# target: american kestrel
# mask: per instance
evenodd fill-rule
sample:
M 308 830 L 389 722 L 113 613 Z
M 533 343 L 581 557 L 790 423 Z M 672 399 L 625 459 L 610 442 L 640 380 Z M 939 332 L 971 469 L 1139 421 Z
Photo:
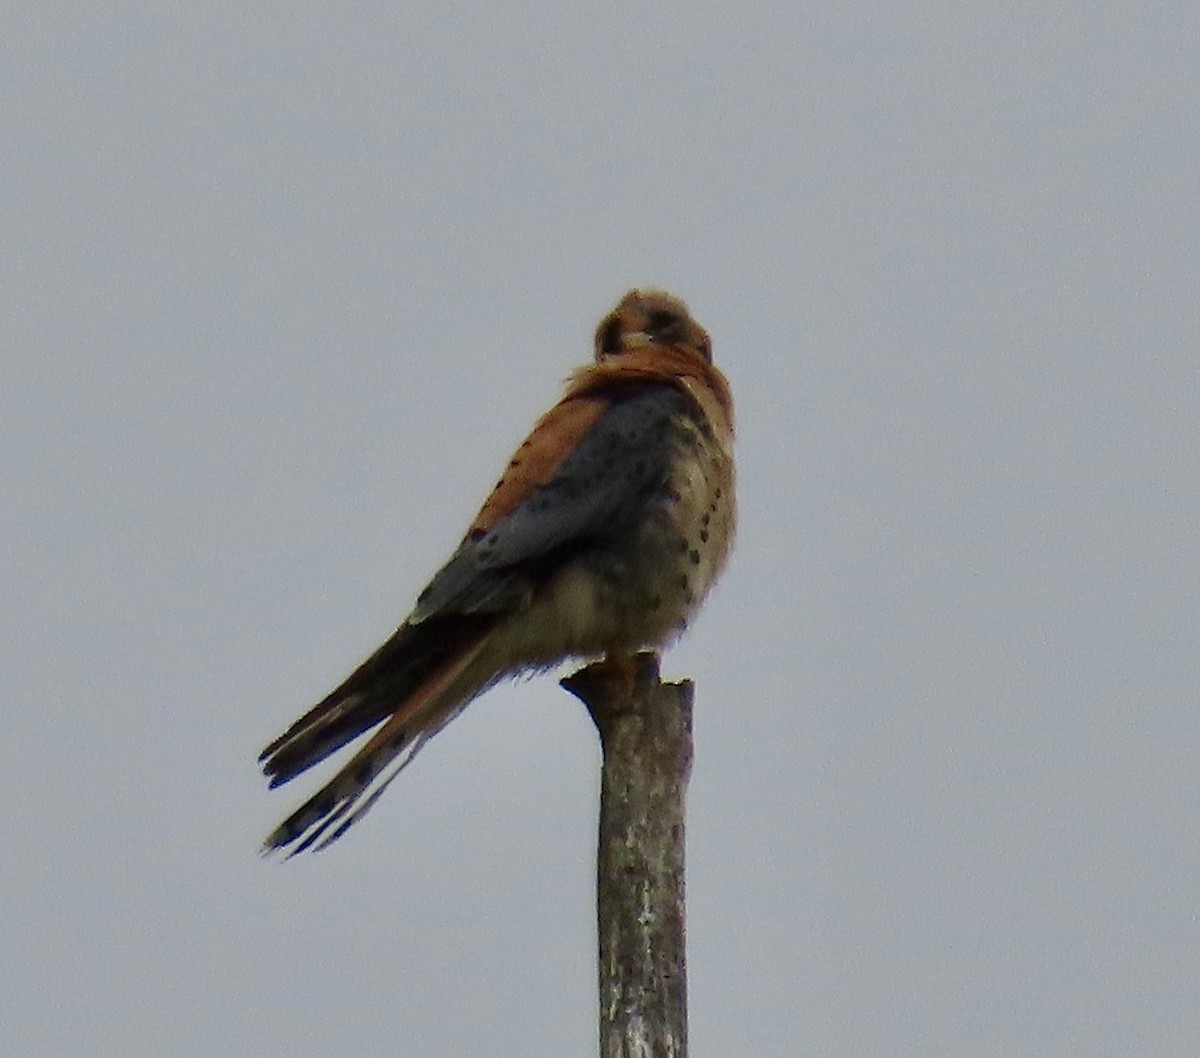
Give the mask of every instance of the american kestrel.
M 286 783 L 369 729 L 379 728 L 331 780 L 266 838 L 264 852 L 326 847 L 366 813 L 416 752 L 475 697 L 503 678 L 552 666 L 565 659 L 604 656 L 618 660 L 636 651 L 664 646 L 680 635 L 720 573 L 727 557 L 735 524 L 732 400 L 729 383 L 712 362 L 711 341 L 682 301 L 661 290 L 635 289 L 626 294 L 596 330 L 593 361 L 570 374 L 562 399 L 542 417 L 515 453 L 456 550 L 419 596 L 410 616 L 344 682 L 265 749 L 259 759 L 272 788 Z

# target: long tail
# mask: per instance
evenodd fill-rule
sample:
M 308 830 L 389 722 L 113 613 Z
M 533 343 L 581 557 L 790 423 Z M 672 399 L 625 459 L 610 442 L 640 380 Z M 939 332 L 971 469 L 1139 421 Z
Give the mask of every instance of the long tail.
M 464 683 L 463 677 L 482 650 L 496 621 L 490 617 L 453 617 L 403 625 L 340 686 L 267 747 L 259 757 L 272 788 L 288 782 L 372 727 L 384 725 L 323 788 L 283 821 L 264 841 L 264 854 L 287 848 L 289 856 L 310 848 L 322 849 L 339 837 L 372 807 L 382 792 L 429 738 L 454 717 L 496 674 L 488 673 Z

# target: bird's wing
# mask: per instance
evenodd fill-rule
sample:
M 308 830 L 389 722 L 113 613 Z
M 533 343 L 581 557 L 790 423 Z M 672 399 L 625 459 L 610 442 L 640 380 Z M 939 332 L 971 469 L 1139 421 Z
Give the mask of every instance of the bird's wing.
M 673 384 L 640 382 L 588 397 L 588 425 L 573 439 L 561 427 L 557 413 L 573 420 L 585 418 L 570 400 L 560 403 L 534 429 L 457 550 L 421 594 L 409 622 L 416 624 L 448 614 L 473 615 L 521 609 L 540 582 L 580 548 L 620 537 L 635 522 L 667 480 L 671 455 L 670 439 L 675 418 L 687 410 L 689 401 Z M 545 471 L 541 481 L 530 475 L 518 478 L 525 464 L 523 453 L 529 453 L 529 461 Z

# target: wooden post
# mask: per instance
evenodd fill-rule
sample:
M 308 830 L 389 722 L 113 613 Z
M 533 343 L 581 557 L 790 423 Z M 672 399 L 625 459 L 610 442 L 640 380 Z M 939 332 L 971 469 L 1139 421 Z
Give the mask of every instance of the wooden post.
M 601 1058 L 687 1058 L 687 1006 L 685 949 L 684 796 L 692 758 L 692 683 L 665 684 L 660 681 L 657 655 L 644 652 L 632 658 L 617 658 L 593 664 L 564 679 L 561 684 L 584 702 L 600 734 L 603 756 L 597 873 Z

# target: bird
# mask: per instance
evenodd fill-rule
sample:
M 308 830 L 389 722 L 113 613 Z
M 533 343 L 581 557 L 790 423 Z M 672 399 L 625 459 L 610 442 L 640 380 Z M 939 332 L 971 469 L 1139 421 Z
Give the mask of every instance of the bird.
M 711 340 L 682 300 L 659 288 L 634 288 L 596 327 L 592 361 L 570 373 L 560 400 L 543 415 L 517 449 L 457 547 L 419 595 L 411 612 L 390 637 L 335 689 L 266 747 L 258 759 L 272 789 L 291 781 L 360 736 L 374 731 L 332 778 L 268 834 L 261 851 L 288 855 L 329 846 L 365 815 L 414 755 L 477 696 L 506 678 L 548 669 L 566 660 L 604 658 L 617 665 L 639 651 L 666 648 L 683 632 L 726 565 L 736 525 L 732 393 L 727 379 L 713 363 Z

